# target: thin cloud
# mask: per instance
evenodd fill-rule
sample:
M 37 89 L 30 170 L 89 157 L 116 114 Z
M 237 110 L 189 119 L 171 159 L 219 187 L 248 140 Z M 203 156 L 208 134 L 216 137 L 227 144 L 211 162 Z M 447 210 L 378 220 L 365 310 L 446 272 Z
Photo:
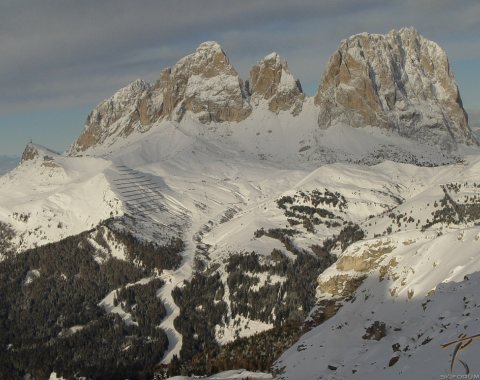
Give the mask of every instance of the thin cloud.
M 477 38 L 480 33 L 480 4 L 476 1 L 462 1 L 462 6 L 448 0 L 409 0 L 404 2 L 375 0 L 300 1 L 274 0 L 246 0 L 239 2 L 227 0 L 185 0 L 143 1 L 113 0 L 96 1 L 52 0 L 37 1 L 5 0 L 0 7 L 0 113 L 17 112 L 34 107 L 48 109 L 75 105 L 94 104 L 137 77 L 153 81 L 163 67 L 171 65 L 182 56 L 189 53 L 202 41 L 212 39 L 220 42 L 243 77 L 247 76 L 250 68 L 258 59 L 275 49 L 288 60 L 292 71 L 302 82 L 310 85 L 319 81 L 324 65 L 343 37 L 364 31 L 383 33 L 393 28 L 413 25 L 429 38 L 436 40 L 445 47 L 452 60 L 480 59 Z

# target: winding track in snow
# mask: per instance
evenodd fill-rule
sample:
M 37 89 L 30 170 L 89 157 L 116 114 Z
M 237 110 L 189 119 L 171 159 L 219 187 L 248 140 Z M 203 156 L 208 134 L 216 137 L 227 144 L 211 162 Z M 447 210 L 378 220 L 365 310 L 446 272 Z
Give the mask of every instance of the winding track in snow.
M 158 216 L 169 209 L 162 203 L 166 200 L 161 191 L 161 186 L 151 176 L 120 164 L 116 164 L 109 172 L 109 180 L 112 187 L 122 200 L 126 209 L 133 218 L 145 221 L 151 220 L 152 224 L 163 219 Z M 182 285 L 184 281 L 190 279 L 193 271 L 192 266 L 195 250 L 195 245 L 193 241 L 187 240 L 182 254 L 182 262 L 179 268 L 175 270 L 164 270 L 160 277 L 166 284 L 158 290 L 157 295 L 162 301 L 166 310 L 166 315 L 159 327 L 163 329 L 168 337 L 169 347 L 162 360 L 166 364 L 170 362 L 174 355 L 179 355 L 182 344 L 182 335 L 174 328 L 174 320 L 180 314 L 180 310 L 173 300 L 172 292 L 175 287 Z M 190 232 L 195 230 L 195 226 L 190 225 L 184 236 L 194 236 Z M 168 227 L 162 223 L 162 227 Z

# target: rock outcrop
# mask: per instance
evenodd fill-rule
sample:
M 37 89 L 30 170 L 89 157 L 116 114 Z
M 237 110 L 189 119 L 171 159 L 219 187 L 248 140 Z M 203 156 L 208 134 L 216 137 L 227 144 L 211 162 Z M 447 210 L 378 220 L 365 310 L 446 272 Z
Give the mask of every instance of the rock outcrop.
M 39 152 L 35 145 L 34 145 L 31 143 L 29 143 L 25 148 L 21 158 L 21 162 L 23 163 L 24 162 L 33 160 L 39 157 Z
M 116 137 L 125 137 L 136 131 L 144 132 L 150 128 L 152 124 L 163 119 L 178 121 L 189 111 L 203 123 L 216 122 L 240 122 L 250 115 L 251 109 L 243 82 L 219 44 L 215 42 L 205 42 L 198 47 L 195 52 L 179 60 L 173 67 L 164 69 L 153 86 L 141 80 L 137 80 L 122 89 L 98 105 L 86 119 L 84 131 L 66 153 L 78 154 L 91 147 L 114 142 Z
M 22 155 L 21 159 L 21 163 L 28 161 L 32 161 L 40 158 L 48 160 L 51 160 L 59 155 L 58 153 L 43 146 L 29 142 L 26 146 Z
M 295 115 L 299 114 L 302 109 L 303 102 L 305 97 L 300 84 L 289 71 L 287 62 L 280 57 L 277 53 L 271 53 L 261 60 L 260 62 L 253 66 L 250 72 L 250 90 L 252 101 L 254 103 L 260 99 L 264 99 L 268 101 L 268 106 L 271 111 L 276 113 L 289 110 Z
M 59 167 L 55 161 L 55 159 L 59 154 L 45 147 L 30 142 L 26 146 L 22 155 L 20 164 L 31 163 L 39 163 L 42 167 L 53 168 L 57 168 Z
M 137 80 L 116 92 L 113 96 L 105 100 L 96 107 L 89 115 L 85 123 L 85 127 L 79 138 L 69 149 L 70 152 L 81 152 L 92 146 L 103 144 L 110 136 L 127 136 L 137 129 L 144 125 L 149 125 L 154 120 L 159 108 L 159 103 L 152 101 L 154 93 L 150 84 L 141 80 Z
M 243 83 L 236 71 L 233 67 L 219 44 L 215 42 L 205 42 L 200 45 L 194 53 L 183 58 L 170 68 L 163 70 L 160 80 L 159 85 L 163 90 L 164 114 L 169 118 L 177 120 L 181 119 L 187 110 L 197 115 L 198 119 L 203 122 L 216 122 L 233 121 L 238 122 L 246 118 L 251 112 L 251 107 L 247 101 Z
M 448 147 L 461 143 L 471 145 L 477 143 L 468 126 L 467 116 L 463 108 L 458 88 L 450 68 L 446 52 L 435 43 L 424 38 L 414 28 L 405 28 L 398 31 L 392 31 L 385 35 L 361 33 L 342 42 L 339 48 L 330 59 L 315 97 L 315 104 L 320 107 L 319 124 L 321 128 L 328 128 L 338 123 L 355 127 L 371 126 L 398 131 L 401 135 L 431 143 L 438 143 Z

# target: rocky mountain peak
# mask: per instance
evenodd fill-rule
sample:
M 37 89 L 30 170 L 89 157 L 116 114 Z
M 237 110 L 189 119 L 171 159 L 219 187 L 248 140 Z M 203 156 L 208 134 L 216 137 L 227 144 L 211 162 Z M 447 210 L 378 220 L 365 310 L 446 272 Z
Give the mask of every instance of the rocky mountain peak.
M 162 71 L 162 81 L 164 88 L 164 113 L 171 119 L 181 119 L 186 111 L 196 114 L 200 121 L 205 122 L 241 121 L 250 114 L 251 108 L 247 101 L 243 83 L 234 67 L 230 64 L 229 60 L 219 44 L 215 42 L 206 42 L 199 45 L 195 52 L 181 59 L 170 69 Z
M 101 144 L 105 142 L 110 135 L 117 133 L 127 137 L 140 124 L 148 124 L 149 120 L 147 113 L 146 107 L 142 105 L 142 100 L 146 98 L 152 90 L 152 85 L 142 80 L 138 79 L 118 91 L 112 96 L 100 103 L 88 116 L 85 123 L 85 128 L 75 143 L 69 148 L 68 152 L 80 152 L 85 150 L 94 145 Z
M 278 113 L 280 111 L 291 110 L 292 114 L 297 114 L 301 111 L 304 97 L 300 84 L 289 71 L 287 62 L 280 57 L 278 53 L 274 52 L 265 57 L 250 69 L 250 90 L 253 102 L 257 102 L 262 99 L 267 99 L 270 111 Z
M 195 52 L 179 60 L 172 68 L 172 74 L 177 75 L 184 73 L 188 75 L 202 75 L 206 78 L 210 78 L 221 74 L 238 75 L 236 71 L 230 63 L 228 58 L 218 42 L 210 41 L 199 44 Z
M 206 41 L 204 42 L 203 42 L 198 46 L 196 50 L 197 52 L 202 51 L 220 52 L 224 54 L 223 50 L 220 44 L 216 41 Z
M 316 123 L 322 128 L 340 125 L 356 128 L 370 126 L 396 132 L 405 137 L 451 150 L 459 143 L 470 145 L 478 144 L 468 125 L 468 120 L 445 51 L 435 43 L 424 38 L 413 28 L 405 28 L 382 34 L 361 33 L 344 40 L 328 62 L 313 102 L 316 106 L 309 115 L 319 114 L 318 119 L 311 122 L 313 131 Z M 174 65 L 163 70 L 153 86 L 138 79 L 98 105 L 87 118 L 84 131 L 67 153 L 77 154 L 99 145 L 106 147 L 134 132 L 144 132 L 162 120 L 181 121 L 187 113 L 202 123 L 241 122 L 249 116 L 254 108 L 262 111 L 267 108 L 274 113 L 285 111 L 297 116 L 307 104 L 300 84 L 290 72 L 287 62 L 276 52 L 269 54 L 252 67 L 247 87 L 243 82 L 218 42 L 209 41 L 199 45 L 194 52 L 182 58 Z
M 58 156 L 58 153 L 40 145 L 29 142 L 25 148 L 21 158 L 21 164 L 26 163 L 24 162 L 32 161 L 36 162 L 38 159 L 40 163 L 41 161 L 41 165 L 45 167 L 58 167 L 54 162 L 54 158 Z
M 321 109 L 318 122 L 323 129 L 336 124 L 345 124 L 353 127 L 372 126 L 394 130 L 405 136 L 432 143 L 439 143 L 450 148 L 457 143 L 477 144 L 468 126 L 467 117 L 463 108 L 457 85 L 451 71 L 446 53 L 435 43 L 424 38 L 413 28 L 404 28 L 398 31 L 393 30 L 385 35 L 362 33 L 344 40 L 330 59 L 325 70 L 314 101 Z
M 113 96 L 105 100 L 96 107 L 87 118 L 84 130 L 78 139 L 68 150 L 68 154 L 77 154 L 97 145 L 108 144 L 120 136 L 126 137 L 134 131 L 146 131 L 156 122 L 165 119 L 180 121 L 188 110 L 203 123 L 232 121 L 237 122 L 246 118 L 252 112 L 243 82 L 218 42 L 209 41 L 199 45 L 194 53 L 190 54 L 179 60 L 176 64 L 161 71 L 160 77 L 153 86 L 142 80 L 137 80 L 116 92 Z
M 21 162 L 23 162 L 33 160 L 39 156 L 39 153 L 35 145 L 31 143 L 28 143 L 24 150 L 24 151 L 21 158 Z

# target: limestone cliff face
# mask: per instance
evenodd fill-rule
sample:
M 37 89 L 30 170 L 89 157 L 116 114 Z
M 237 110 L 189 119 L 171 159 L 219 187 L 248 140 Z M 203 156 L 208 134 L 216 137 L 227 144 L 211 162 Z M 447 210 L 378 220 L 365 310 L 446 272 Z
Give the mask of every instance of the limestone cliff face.
M 478 143 L 470 130 L 457 85 L 450 69 L 446 54 L 437 44 L 424 38 L 414 28 L 406 28 L 383 35 L 362 33 L 345 40 L 329 60 L 314 100 L 318 114 L 318 124 L 322 129 L 341 124 L 353 127 L 370 126 L 387 130 L 393 130 L 406 137 L 448 149 L 454 149 L 458 142 L 474 146 Z M 300 85 L 290 72 L 286 62 L 276 53 L 271 53 L 251 68 L 248 89 L 217 42 L 205 42 L 170 68 L 164 68 L 154 86 L 138 79 L 98 105 L 87 118 L 84 131 L 67 152 L 72 155 L 79 154 L 94 147 L 106 147 L 134 133 L 145 132 L 161 120 L 181 121 L 187 113 L 202 123 L 242 122 L 256 109 L 265 109 L 260 104 L 267 104 L 270 111 L 277 114 L 284 110 L 296 116 L 306 107 L 307 102 Z M 316 122 L 312 120 L 312 133 L 316 128 Z
M 392 31 L 385 35 L 361 33 L 342 42 L 339 48 L 330 59 L 322 77 L 315 99 L 315 104 L 320 107 L 319 126 L 325 128 L 340 123 L 356 127 L 371 126 L 396 130 L 402 135 L 424 141 L 452 146 L 458 143 L 477 144 L 469 128 L 466 114 L 463 108 L 458 88 L 450 68 L 446 53 L 435 43 L 424 38 L 414 28 L 405 28 L 398 31 Z
M 299 114 L 302 109 L 303 102 L 305 97 L 299 83 L 288 70 L 287 62 L 280 57 L 277 53 L 271 53 L 261 60 L 260 62 L 253 66 L 250 72 L 250 89 L 253 102 L 263 99 L 267 100 L 271 111 L 276 113 L 289 110 L 295 115 Z
M 240 121 L 244 119 L 250 114 L 251 110 L 245 95 L 242 81 L 217 42 L 205 42 L 200 45 L 194 53 L 183 58 L 172 67 L 164 70 L 161 75 L 160 85 L 163 89 L 164 115 L 171 119 L 177 120 L 181 119 L 186 111 L 190 111 L 197 116 L 200 121 L 208 123 L 209 122 Z
M 103 144 L 110 137 L 114 135 L 127 136 L 132 133 L 135 129 L 141 129 L 141 126 L 150 124 L 155 119 L 160 103 L 151 101 L 153 94 L 151 86 L 147 83 L 141 80 L 137 80 L 116 92 L 113 96 L 105 100 L 94 109 L 87 118 L 85 124 L 85 128 L 75 143 L 71 146 L 69 151 L 73 153 L 78 153 L 87 149 L 92 146 Z
M 31 143 L 29 143 L 25 148 L 21 158 L 21 162 L 23 163 L 24 162 L 33 160 L 39 157 L 39 152 L 35 145 L 34 145 Z
M 244 120 L 251 112 L 251 107 L 242 81 L 217 42 L 205 42 L 198 47 L 195 52 L 179 60 L 173 67 L 164 69 L 154 86 L 140 80 L 135 81 L 98 105 L 87 118 L 84 130 L 78 139 L 68 150 L 68 154 L 79 154 L 91 147 L 113 142 L 119 137 L 125 137 L 136 131 L 145 132 L 154 123 L 163 119 L 179 121 L 188 110 L 203 123 L 216 122 L 238 122 Z

